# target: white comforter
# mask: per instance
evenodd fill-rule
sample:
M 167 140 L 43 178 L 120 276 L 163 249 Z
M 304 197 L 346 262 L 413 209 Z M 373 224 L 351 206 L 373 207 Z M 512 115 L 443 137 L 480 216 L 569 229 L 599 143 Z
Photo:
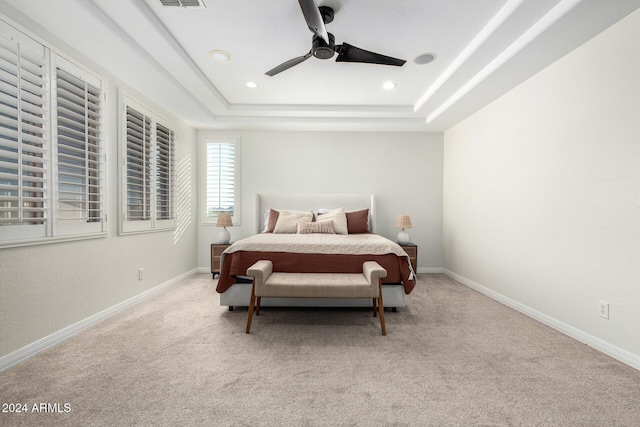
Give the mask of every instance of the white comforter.
M 327 234 L 283 234 L 263 233 L 239 240 L 224 251 L 226 254 L 241 251 L 280 252 L 334 254 L 349 254 L 360 255 L 371 254 L 375 255 L 394 254 L 408 258 L 408 254 L 395 242 L 376 234 L 355 234 L 349 235 Z

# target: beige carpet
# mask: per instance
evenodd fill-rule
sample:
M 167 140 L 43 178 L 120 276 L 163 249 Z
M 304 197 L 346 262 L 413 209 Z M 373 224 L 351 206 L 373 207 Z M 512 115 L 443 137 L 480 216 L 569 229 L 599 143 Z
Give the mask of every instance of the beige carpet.
M 139 426 L 327 426 L 331 425 L 366 426 L 635 426 L 640 425 L 640 372 L 635 370 L 487 298 L 442 275 L 421 275 L 406 307 L 397 313 L 386 312 L 388 336 L 382 337 L 378 320 L 363 310 L 265 309 L 254 321 L 251 335 L 245 335 L 246 310 L 229 311 L 220 307 L 210 275 L 201 274 L 182 282 L 169 290 L 11 368 L 0 373 L 0 402 L 27 404 L 28 413 L 0 413 L 0 424 L 4 426 Z M 33 404 L 48 403 L 54 413 L 33 413 Z

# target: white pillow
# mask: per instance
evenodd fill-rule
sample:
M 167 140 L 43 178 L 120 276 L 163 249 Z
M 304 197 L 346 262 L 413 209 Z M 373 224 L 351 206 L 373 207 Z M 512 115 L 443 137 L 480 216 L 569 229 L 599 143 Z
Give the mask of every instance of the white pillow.
M 313 213 L 309 211 L 310 212 L 293 212 L 284 210 L 279 212 L 278 220 L 277 221 L 273 233 L 289 233 L 293 234 L 297 232 L 297 222 L 300 221 L 307 222 L 311 222 L 313 218 Z M 346 216 L 345 219 L 346 222 Z
M 317 221 L 333 221 L 336 234 L 348 234 L 347 222 L 346 215 L 344 208 L 338 208 L 318 216 Z M 319 212 L 324 211 L 322 208 Z
M 273 208 L 265 210 L 265 211 L 263 215 L 263 222 L 264 226 L 262 232 L 267 232 L 269 226 L 270 212 Z M 288 210 L 291 212 L 296 213 L 307 213 L 311 211 Z M 282 211 L 284 210 L 282 209 L 273 209 L 273 210 L 278 212 L 278 214 Z M 312 214 L 313 216 L 313 211 Z

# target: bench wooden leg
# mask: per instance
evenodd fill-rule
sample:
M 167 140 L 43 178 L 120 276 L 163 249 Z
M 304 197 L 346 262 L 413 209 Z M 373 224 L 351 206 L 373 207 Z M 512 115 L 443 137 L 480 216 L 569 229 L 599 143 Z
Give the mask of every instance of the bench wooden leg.
M 384 310 L 383 297 L 381 285 L 381 279 L 379 279 L 379 299 L 378 297 L 379 302 L 378 306 L 379 306 L 380 319 L 382 332 L 382 335 L 386 335 L 386 328 L 384 316 Z
M 253 310 L 254 312 L 255 294 L 255 278 L 253 281 L 252 288 L 250 305 L 248 311 L 248 316 L 246 328 L 246 334 L 249 334 L 252 320 Z
M 258 315 L 260 314 L 261 302 L 261 297 L 259 297 L 255 298 L 257 299 L 256 311 L 256 315 Z
M 375 298 L 371 299 L 373 300 L 373 317 L 377 317 L 377 299 Z

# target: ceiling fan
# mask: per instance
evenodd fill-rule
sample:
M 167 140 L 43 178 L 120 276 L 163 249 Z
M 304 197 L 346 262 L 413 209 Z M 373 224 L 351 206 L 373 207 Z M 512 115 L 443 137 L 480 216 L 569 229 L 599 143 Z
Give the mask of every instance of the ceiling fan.
M 402 66 L 407 61 L 364 50 L 346 43 L 339 45 L 335 45 L 335 39 L 333 34 L 327 32 L 325 25 L 333 21 L 334 15 L 334 11 L 331 7 L 325 6 L 318 7 L 315 0 L 298 0 L 308 27 L 313 33 L 311 50 L 305 55 L 291 59 L 266 72 L 266 75 L 273 76 L 303 62 L 312 56 L 321 59 L 331 59 L 337 52 L 336 62 L 351 62 L 376 64 L 398 66 Z

